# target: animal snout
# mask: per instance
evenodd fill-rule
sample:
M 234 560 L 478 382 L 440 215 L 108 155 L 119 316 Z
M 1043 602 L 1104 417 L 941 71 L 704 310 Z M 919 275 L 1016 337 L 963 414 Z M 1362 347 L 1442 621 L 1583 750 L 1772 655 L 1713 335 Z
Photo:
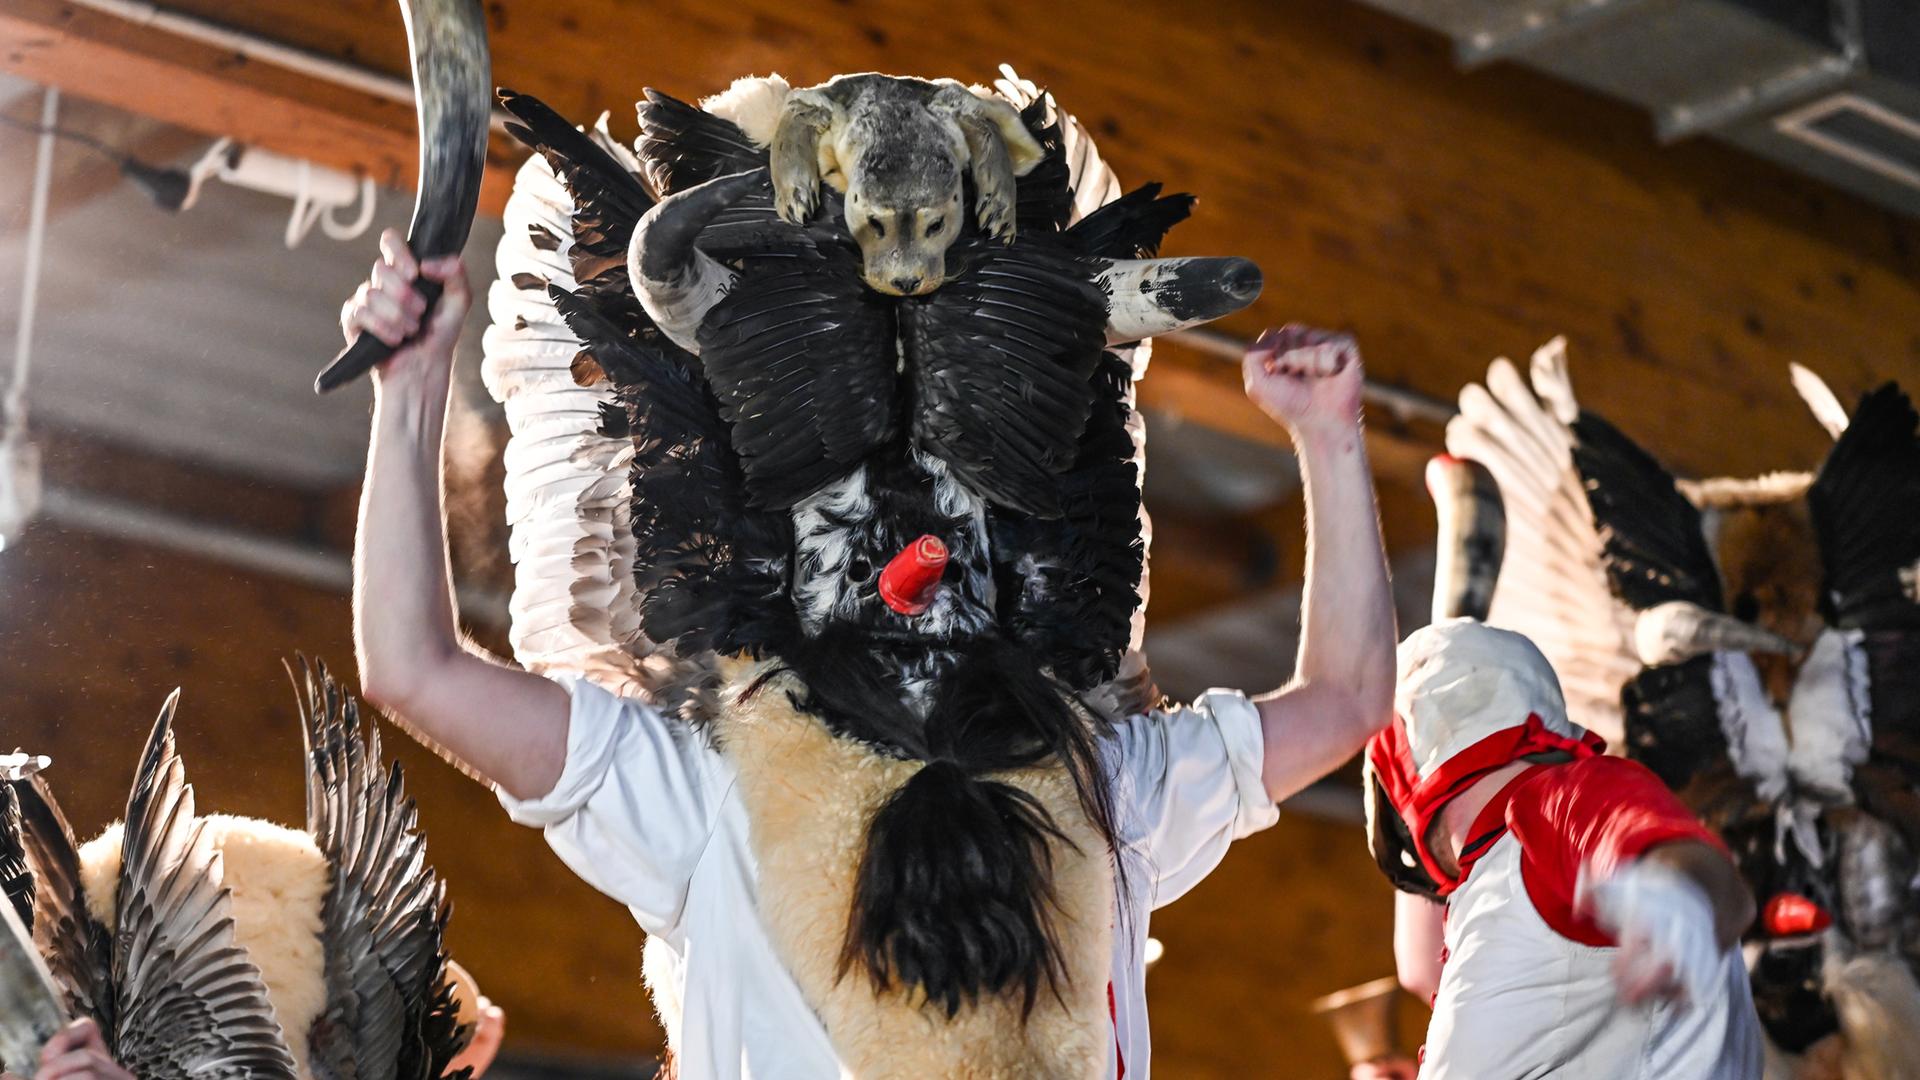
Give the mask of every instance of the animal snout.
M 916 295 L 920 288 L 923 279 L 917 276 L 895 277 L 891 283 L 898 294 L 903 295 Z

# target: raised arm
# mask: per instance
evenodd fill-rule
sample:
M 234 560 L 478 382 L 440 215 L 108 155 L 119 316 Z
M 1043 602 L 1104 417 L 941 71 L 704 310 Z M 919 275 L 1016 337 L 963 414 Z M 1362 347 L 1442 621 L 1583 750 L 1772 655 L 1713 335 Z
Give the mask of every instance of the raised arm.
M 442 444 L 455 342 L 471 299 L 464 269 L 457 256 L 417 265 L 399 233 L 389 229 L 381 238 L 382 259 L 342 312 L 343 328 L 350 339 L 365 331 L 395 345 L 419 328 L 423 305 L 411 283 L 420 275 L 443 283 L 446 289 L 422 337 L 374 371 L 375 410 L 356 538 L 353 604 L 356 647 L 363 693 L 424 741 L 437 745 L 514 797 L 535 798 L 553 789 L 565 762 L 569 706 L 565 691 L 546 679 L 509 668 L 459 637 L 452 597 L 442 501 Z
M 1294 675 L 1287 685 L 1258 701 L 1265 737 L 1263 780 L 1275 800 L 1286 798 L 1343 763 L 1390 720 L 1394 677 L 1395 619 L 1361 421 L 1362 364 L 1357 347 L 1347 335 L 1292 326 L 1263 335 L 1244 359 L 1247 395 L 1290 432 L 1300 464 L 1307 502 L 1307 557 L 1301 635 Z

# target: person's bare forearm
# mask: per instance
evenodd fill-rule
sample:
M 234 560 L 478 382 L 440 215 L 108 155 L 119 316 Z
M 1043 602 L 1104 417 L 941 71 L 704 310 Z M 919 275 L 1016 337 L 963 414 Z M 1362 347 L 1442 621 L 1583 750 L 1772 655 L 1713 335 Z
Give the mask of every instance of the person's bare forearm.
M 354 595 L 355 638 L 364 692 L 374 701 L 405 714 L 438 668 L 460 649 L 450 587 L 441 493 L 441 464 L 446 392 L 443 379 L 440 386 L 382 390 L 377 397 L 356 535 Z
M 570 709 L 566 693 L 550 680 L 510 668 L 464 643 L 458 633 L 450 581 L 441 486 L 443 434 L 454 346 L 469 294 L 457 260 L 417 268 L 397 232 L 381 238 L 386 257 L 342 314 L 347 331 L 375 333 L 394 345 L 419 331 L 422 306 L 410 288 L 417 272 L 440 280 L 446 289 L 427 329 L 375 372 L 376 406 L 356 538 L 353 625 L 363 693 L 427 742 L 443 750 L 512 795 L 525 799 L 547 794 L 559 780 L 565 764 Z
M 1402 988 L 1429 1003 L 1437 991 L 1441 973 L 1444 942 L 1444 905 L 1409 893 L 1395 891 L 1394 949 L 1397 978 Z
M 1392 705 L 1396 627 L 1370 469 L 1361 428 L 1357 424 L 1340 432 L 1295 432 L 1308 506 L 1307 537 L 1308 564 L 1303 592 L 1302 635 L 1296 659 L 1296 683 L 1320 686 L 1351 699 L 1344 711 L 1354 722 L 1348 733 L 1353 753 L 1388 719 Z
M 1300 465 L 1307 506 L 1307 562 L 1302 609 L 1302 629 L 1293 676 L 1286 686 L 1259 700 L 1265 746 L 1262 777 L 1271 796 L 1282 800 L 1330 771 L 1357 751 L 1391 716 L 1396 634 L 1385 560 L 1360 416 L 1363 375 L 1358 350 L 1347 336 L 1293 327 L 1264 336 L 1248 355 L 1245 372 L 1250 397 L 1290 431 Z

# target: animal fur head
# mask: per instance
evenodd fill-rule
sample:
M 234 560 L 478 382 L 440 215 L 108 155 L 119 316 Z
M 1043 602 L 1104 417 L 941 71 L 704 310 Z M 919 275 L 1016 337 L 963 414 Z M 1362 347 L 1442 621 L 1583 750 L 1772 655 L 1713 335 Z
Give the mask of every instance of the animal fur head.
M 770 165 L 777 209 L 784 219 L 800 224 L 818 207 L 822 180 L 844 194 L 844 222 L 862 251 L 866 284 L 889 295 L 923 295 L 937 289 L 946 278 L 945 254 L 963 228 L 963 173 L 970 174 L 976 190 L 975 213 L 980 230 L 1006 242 L 1015 235 L 1015 179 L 1039 164 L 1044 152 L 1010 103 L 974 93 L 957 82 L 863 74 L 842 77 L 787 97 L 771 146 Z

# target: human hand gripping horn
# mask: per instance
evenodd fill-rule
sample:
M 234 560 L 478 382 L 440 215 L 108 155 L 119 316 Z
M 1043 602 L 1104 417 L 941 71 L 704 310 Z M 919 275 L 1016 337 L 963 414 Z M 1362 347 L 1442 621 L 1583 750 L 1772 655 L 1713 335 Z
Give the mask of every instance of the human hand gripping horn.
M 421 147 L 417 197 L 407 237 L 408 246 L 419 261 L 461 252 L 476 212 L 485 159 L 492 101 L 490 59 L 485 17 L 479 0 L 401 0 L 401 11 L 407 27 Z M 324 393 L 352 381 L 398 351 L 370 333 L 363 332 L 316 377 L 315 391 Z M 442 291 L 439 283 L 420 278 L 412 286 L 426 300 L 429 313 Z M 429 321 L 424 313 L 420 323 L 423 332 Z

